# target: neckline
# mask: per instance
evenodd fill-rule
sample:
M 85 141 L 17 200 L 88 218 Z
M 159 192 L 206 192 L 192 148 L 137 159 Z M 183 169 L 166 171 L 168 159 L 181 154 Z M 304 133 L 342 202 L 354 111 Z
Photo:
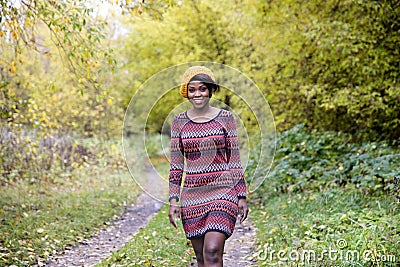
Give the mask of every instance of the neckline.
M 220 109 L 216 116 L 207 121 L 201 122 L 197 122 L 193 120 L 189 117 L 187 112 L 188 112 L 186 109 L 185 114 L 185 115 L 188 119 L 190 121 L 193 123 L 198 124 L 203 124 L 208 123 L 215 120 L 220 115 L 222 111 L 222 109 Z

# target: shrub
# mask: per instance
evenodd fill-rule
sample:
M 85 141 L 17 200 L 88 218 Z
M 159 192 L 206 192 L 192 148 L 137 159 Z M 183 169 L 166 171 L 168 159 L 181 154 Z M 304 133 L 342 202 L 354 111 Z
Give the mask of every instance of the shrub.
M 377 194 L 394 189 L 394 176 L 400 173 L 400 163 L 398 159 L 400 155 L 400 149 L 389 146 L 386 142 L 379 142 L 351 143 L 351 136 L 340 132 L 307 132 L 303 125 L 299 125 L 282 133 L 278 137 L 278 141 L 274 164 L 268 178 L 257 192 L 257 194 L 269 195 L 279 193 L 291 193 L 323 190 L 328 188 L 343 187 L 354 188 L 365 194 Z M 250 163 L 246 171 L 249 176 L 253 175 L 255 166 L 254 161 L 249 161 Z
M 74 170 L 89 165 L 96 165 L 109 166 L 113 168 L 118 168 L 124 165 L 122 154 L 117 144 L 110 140 L 106 142 L 96 138 L 84 139 L 76 138 L 70 133 L 57 132 L 42 135 L 35 132 L 19 131 L 8 127 L 0 128 L 0 167 L 1 171 L 0 182 L 2 184 L 19 180 L 28 180 L 32 182 L 36 182 L 42 180 L 46 180 L 53 182 L 60 176 L 65 177 L 70 176 Z

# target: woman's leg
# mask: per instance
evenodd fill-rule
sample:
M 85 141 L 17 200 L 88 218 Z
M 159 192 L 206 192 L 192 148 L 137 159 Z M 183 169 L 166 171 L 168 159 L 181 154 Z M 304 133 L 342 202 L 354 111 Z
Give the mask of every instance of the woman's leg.
M 192 246 L 195 252 L 197 262 L 198 266 L 199 267 L 204 267 L 203 247 L 204 241 L 204 236 L 201 236 L 201 237 L 191 240 Z
M 223 265 L 223 256 L 225 241 L 226 237 L 225 234 L 218 232 L 207 232 L 204 237 L 203 251 L 204 259 L 204 265 L 207 267 L 222 267 Z

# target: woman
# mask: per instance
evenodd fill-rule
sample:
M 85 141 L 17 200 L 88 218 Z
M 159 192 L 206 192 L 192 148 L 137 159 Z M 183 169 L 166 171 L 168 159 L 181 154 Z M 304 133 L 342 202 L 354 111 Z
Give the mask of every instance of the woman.
M 180 93 L 182 97 L 188 98 L 193 108 L 181 113 L 174 117 L 171 129 L 171 156 L 169 182 L 169 199 L 170 203 L 169 218 L 174 227 L 177 227 L 175 216 L 181 218 L 186 237 L 190 240 L 195 251 L 198 267 L 223 266 L 223 255 L 225 240 L 232 235 L 237 217 L 239 214 L 241 223 L 247 218 L 248 210 L 246 199 L 246 187 L 239 152 L 235 120 L 230 112 L 210 106 L 209 101 L 213 93 L 219 89 L 212 72 L 208 68 L 201 66 L 192 66 L 184 73 Z M 186 173 L 183 187 L 181 192 L 181 184 L 184 169 Z M 180 209 L 177 205 L 180 200 Z

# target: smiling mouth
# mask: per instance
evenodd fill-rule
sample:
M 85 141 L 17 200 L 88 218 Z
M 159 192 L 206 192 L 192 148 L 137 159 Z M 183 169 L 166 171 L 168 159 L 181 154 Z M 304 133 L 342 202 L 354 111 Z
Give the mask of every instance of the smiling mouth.
M 197 103 L 198 104 L 203 102 L 203 99 L 193 99 L 194 103 Z

